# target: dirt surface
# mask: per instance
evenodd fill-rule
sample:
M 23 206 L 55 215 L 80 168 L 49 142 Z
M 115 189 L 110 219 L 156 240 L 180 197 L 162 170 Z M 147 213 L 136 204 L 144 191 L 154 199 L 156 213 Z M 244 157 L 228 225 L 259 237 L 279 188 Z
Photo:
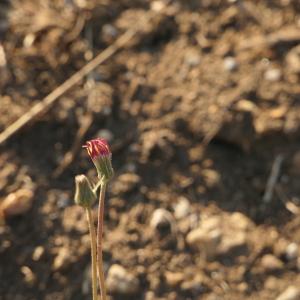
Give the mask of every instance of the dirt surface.
M 106 277 L 111 299 L 207 299 L 211 300 L 270 299 L 300 299 L 300 187 L 300 84 L 300 5 L 298 0 L 250 1 L 209 0 L 169 1 L 130 0 L 36 1 L 13 1 L 0 3 L 0 88 L 0 132 L 5 129 L 93 57 L 110 45 L 127 30 L 139 29 L 129 42 L 58 100 L 47 113 L 36 118 L 0 147 L 0 200 L 2 213 L 0 232 L 0 300 L 64 299 L 90 299 L 90 258 L 88 232 L 84 211 L 73 203 L 74 175 L 85 172 L 95 181 L 96 173 L 85 151 L 79 147 L 86 140 L 98 136 L 106 137 L 112 146 L 115 176 L 109 186 L 106 202 L 104 246 Z

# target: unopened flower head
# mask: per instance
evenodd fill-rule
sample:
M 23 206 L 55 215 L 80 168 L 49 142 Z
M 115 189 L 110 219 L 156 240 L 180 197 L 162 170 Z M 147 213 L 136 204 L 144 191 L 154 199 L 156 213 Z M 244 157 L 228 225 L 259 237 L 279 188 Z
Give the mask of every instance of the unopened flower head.
M 88 153 L 96 167 L 98 173 L 98 177 L 103 180 L 107 181 L 112 177 L 114 172 L 112 167 L 111 158 L 112 157 L 110 149 L 108 144 L 106 140 L 104 139 L 97 138 L 86 142 L 86 145 L 84 145 L 84 148 L 86 148 L 88 152 Z
M 76 187 L 75 194 L 75 203 L 81 206 L 85 207 L 89 207 L 93 204 L 96 199 L 96 195 L 94 192 L 88 179 L 85 175 L 77 175 L 75 178 L 75 183 Z

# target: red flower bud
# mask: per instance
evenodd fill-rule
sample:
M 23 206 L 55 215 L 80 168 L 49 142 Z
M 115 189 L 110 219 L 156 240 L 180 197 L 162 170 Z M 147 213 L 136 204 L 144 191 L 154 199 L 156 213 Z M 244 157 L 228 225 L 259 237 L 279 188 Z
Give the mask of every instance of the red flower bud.
M 108 145 L 107 141 L 103 139 L 98 138 L 85 142 L 87 143 L 83 147 L 87 149 L 88 153 L 91 158 L 97 169 L 98 175 L 98 177 L 104 180 L 109 180 L 113 175 L 113 170 L 111 162 L 111 152 Z
M 94 139 L 86 142 L 86 145 L 82 146 L 86 148 L 87 148 L 88 153 L 93 160 L 99 156 L 103 156 L 107 155 L 107 156 L 111 155 L 111 154 L 107 141 L 103 139 L 97 138 L 99 139 Z

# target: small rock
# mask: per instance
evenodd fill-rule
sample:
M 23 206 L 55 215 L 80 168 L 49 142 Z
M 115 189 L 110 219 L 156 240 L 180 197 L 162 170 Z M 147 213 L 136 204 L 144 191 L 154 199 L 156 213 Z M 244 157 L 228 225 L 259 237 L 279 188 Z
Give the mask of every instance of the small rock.
M 174 215 L 176 219 L 181 219 L 189 215 L 190 211 L 190 205 L 189 201 L 185 197 L 181 197 L 179 200 L 179 201 L 174 207 Z
M 140 181 L 140 176 L 137 175 L 133 173 L 125 173 L 121 175 L 120 175 L 114 183 L 113 182 L 112 190 L 114 194 L 119 194 L 126 193 L 130 192 L 135 189 Z
M 164 275 L 165 275 L 166 280 L 167 284 L 171 287 L 175 287 L 179 285 L 184 279 L 184 274 L 179 272 L 172 272 L 166 271 Z
M 107 287 L 110 292 L 125 295 L 130 295 L 135 294 L 138 292 L 139 288 L 139 280 L 133 275 L 125 270 L 122 266 L 115 264 L 110 267 L 110 268 L 108 272 L 107 279 Z
M 115 38 L 118 34 L 118 31 L 113 25 L 109 24 L 105 24 L 104 26 L 103 24 L 102 31 L 103 35 L 111 38 Z
M 238 231 L 234 233 L 233 234 L 231 237 L 227 235 L 224 235 L 221 243 L 218 250 L 218 253 L 221 254 L 225 255 L 232 251 L 233 251 L 236 249 L 241 249 L 241 248 L 246 246 L 246 233 L 243 231 Z
M 37 246 L 34 250 L 33 254 L 32 255 L 32 259 L 35 261 L 39 261 L 43 255 L 45 251 L 45 248 L 42 246 Z
M 238 65 L 235 58 L 230 56 L 226 57 L 224 59 L 223 65 L 224 63 L 224 69 L 227 71 L 232 71 L 236 70 Z
M 300 289 L 298 287 L 294 286 L 289 286 L 286 290 L 277 297 L 276 300 L 299 300 L 300 296 Z
M 264 78 L 268 81 L 274 82 L 280 80 L 280 79 L 282 75 L 281 71 L 280 69 L 272 68 L 274 69 L 270 69 L 266 70 L 265 75 L 264 73 Z
M 69 265 L 70 261 L 70 257 L 68 249 L 64 247 L 61 247 L 57 255 L 54 259 L 53 263 L 52 268 L 54 271 L 59 271 L 66 268 Z
M 32 206 L 34 194 L 32 190 L 26 189 L 19 189 L 19 190 L 10 194 L 1 202 L 0 211 L 6 218 L 24 214 L 28 212 Z
M 159 12 L 163 9 L 164 9 L 166 5 L 163 1 L 159 1 L 158 0 L 154 1 L 151 1 L 151 9 L 157 12 Z
M 249 112 L 253 113 L 257 112 L 259 108 L 258 107 L 255 103 L 249 100 L 243 99 L 239 101 L 238 101 L 236 105 L 235 106 L 237 110 Z
M 36 276 L 35 275 L 32 271 L 28 266 L 22 266 L 21 268 L 21 272 L 24 276 L 24 278 L 25 282 L 29 284 L 29 285 L 33 285 L 34 284 L 36 280 Z
M 299 246 L 295 243 L 291 243 L 287 246 L 286 251 L 286 255 L 287 259 L 291 261 L 297 259 L 299 251 Z
M 286 60 L 288 68 L 289 71 L 295 73 L 300 73 L 300 45 L 293 47 L 288 53 L 286 57 Z
M 216 255 L 240 255 L 247 250 L 247 233 L 253 228 L 253 224 L 247 217 L 240 213 L 236 212 L 234 213 L 227 213 L 209 216 L 203 218 L 197 228 L 190 231 L 186 238 L 187 243 L 193 248 L 204 252 L 206 258 L 212 258 Z
M 208 259 L 209 259 L 213 258 L 216 254 L 218 250 L 218 247 L 221 241 L 222 235 L 219 229 L 209 230 L 207 230 L 203 228 L 198 228 L 193 230 L 187 235 L 186 242 L 193 248 L 198 250 L 203 251 L 204 256 Z
M 297 262 L 297 268 L 300 273 L 300 257 L 298 257 Z
M 268 290 L 276 290 L 278 287 L 278 279 L 276 277 L 272 276 L 271 276 L 267 278 L 264 284 L 264 288 Z
M 186 281 L 181 284 L 180 288 L 184 291 L 189 291 L 187 292 L 191 293 L 196 296 L 197 294 L 197 296 L 202 293 L 205 289 L 201 281 L 197 280 L 193 279 L 195 280 Z
M 1 43 L 0 45 L 0 68 L 6 67 L 7 63 L 7 61 L 5 51 Z
M 186 64 L 191 67 L 195 67 L 195 66 L 199 65 L 200 61 L 200 56 L 198 52 L 194 51 L 191 51 L 187 53 L 186 54 L 184 59 Z
M 158 208 L 160 209 L 156 209 L 153 213 L 150 222 L 150 226 L 155 229 L 159 231 L 163 231 L 166 230 L 171 231 L 175 222 L 173 217 L 171 213 L 165 209 L 161 208 Z
M 262 267 L 268 272 L 269 271 L 277 271 L 282 269 L 284 265 L 282 264 L 284 263 L 273 255 L 271 254 L 267 254 L 262 257 L 261 262 Z

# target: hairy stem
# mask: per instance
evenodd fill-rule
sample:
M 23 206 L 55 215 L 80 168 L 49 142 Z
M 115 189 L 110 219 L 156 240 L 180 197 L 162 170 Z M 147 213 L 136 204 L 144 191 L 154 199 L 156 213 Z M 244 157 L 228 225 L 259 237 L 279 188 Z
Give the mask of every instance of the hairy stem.
M 86 211 L 88 222 L 90 235 L 91 245 L 91 253 L 92 273 L 92 290 L 93 300 L 97 300 L 98 299 L 97 290 L 97 266 L 96 239 L 96 234 L 95 230 L 93 217 L 92 212 L 90 207 L 86 207 Z
M 104 273 L 103 267 L 102 246 L 103 225 L 104 221 L 104 203 L 106 188 L 107 183 L 106 182 L 102 182 L 101 186 L 99 199 L 98 216 L 97 238 L 97 259 L 98 269 L 99 283 L 101 294 L 101 298 L 102 300 L 106 300 L 107 299 L 106 295 L 106 291 Z

